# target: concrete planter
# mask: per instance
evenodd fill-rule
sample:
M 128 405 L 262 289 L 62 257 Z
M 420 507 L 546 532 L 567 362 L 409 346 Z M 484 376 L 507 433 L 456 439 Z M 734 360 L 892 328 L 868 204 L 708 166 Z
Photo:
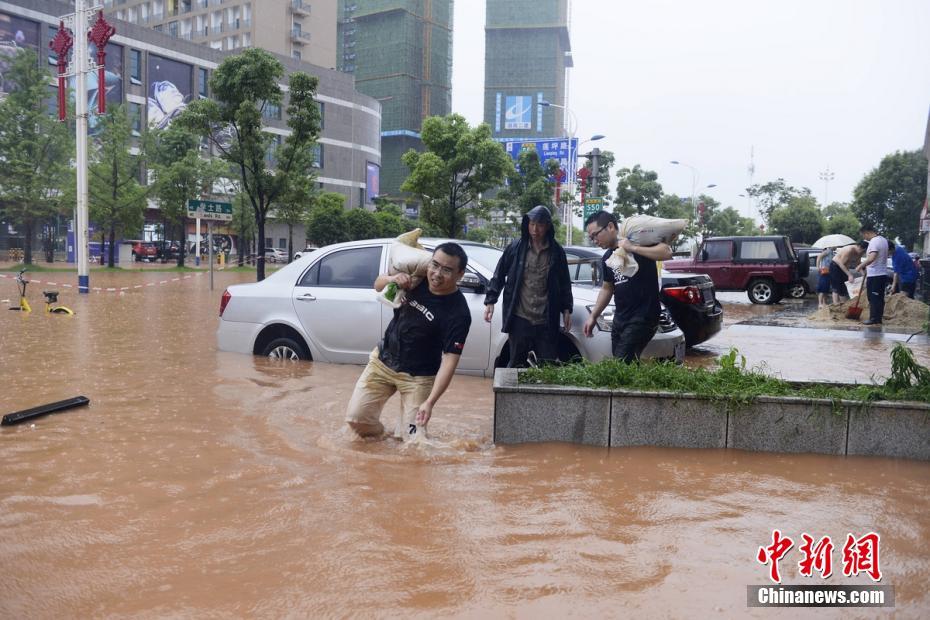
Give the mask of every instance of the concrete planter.
M 744 406 L 734 406 L 722 401 L 685 394 L 518 384 L 519 369 L 497 369 L 494 381 L 495 400 L 494 441 L 501 444 L 559 441 L 614 447 L 647 445 L 668 447 L 721 448 L 776 452 L 869 455 L 930 460 L 930 404 L 909 402 L 880 402 L 864 407 L 858 402 L 844 401 L 834 406 L 830 401 L 785 397 L 764 397 Z

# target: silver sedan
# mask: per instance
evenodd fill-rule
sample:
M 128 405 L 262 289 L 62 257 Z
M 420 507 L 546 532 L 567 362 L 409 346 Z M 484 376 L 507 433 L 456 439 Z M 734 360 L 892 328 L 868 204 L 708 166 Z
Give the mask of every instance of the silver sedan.
M 334 363 L 364 364 L 392 318 L 392 311 L 377 301 L 372 286 L 377 276 L 387 271 L 388 251 L 393 239 L 369 239 L 326 246 L 306 255 L 273 273 L 262 282 L 230 286 L 223 294 L 217 338 L 220 350 L 282 358 L 312 360 Z M 502 254 L 501 250 L 486 245 L 456 240 L 466 251 L 470 262 L 459 285 L 467 300 L 472 314 L 472 325 L 458 368 L 459 373 L 492 376 L 495 368 L 506 364 L 509 358 L 507 335 L 501 332 L 500 312 L 496 312 L 490 325 L 483 318 L 485 289 Z M 578 356 L 595 362 L 611 355 L 610 324 L 612 305 L 603 312 L 593 338 L 584 337 L 582 327 L 597 297 L 599 288 L 580 284 L 573 286 L 574 306 L 571 329 L 560 334 L 560 358 L 566 360 Z M 643 357 L 683 361 L 685 348 L 684 337 L 664 308 L 660 324 Z M 444 240 L 420 240 L 428 249 Z

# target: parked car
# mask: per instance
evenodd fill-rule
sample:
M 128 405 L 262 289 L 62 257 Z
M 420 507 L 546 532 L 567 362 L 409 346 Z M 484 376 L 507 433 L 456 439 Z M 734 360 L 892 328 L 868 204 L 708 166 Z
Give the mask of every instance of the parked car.
M 177 259 L 180 249 L 177 242 L 163 240 L 155 242 L 156 250 L 156 258 L 163 262 L 171 261 Z
M 132 248 L 132 254 L 133 260 L 137 262 L 144 261 L 154 261 L 157 257 L 158 250 L 155 242 L 134 241 Z
M 717 291 L 746 291 L 751 302 L 758 304 L 773 304 L 781 300 L 787 293 L 790 287 L 808 275 L 809 265 L 807 258 L 801 260 L 794 250 L 788 238 L 784 236 L 709 237 L 702 243 L 695 257 L 687 259 L 678 259 L 664 262 L 663 267 L 670 272 L 703 273 L 709 275 Z
M 388 249 L 393 239 L 370 239 L 325 246 L 274 272 L 262 282 L 229 286 L 222 296 L 217 341 L 220 350 L 292 359 L 304 359 L 335 363 L 364 364 L 392 317 L 392 311 L 377 301 L 372 286 L 378 274 L 386 272 Z M 502 254 L 502 250 L 481 244 L 458 241 L 468 254 L 469 264 L 459 285 L 471 309 L 472 325 L 458 368 L 461 373 L 491 376 L 495 367 L 506 365 L 509 359 L 507 336 L 501 332 L 501 312 L 496 312 L 490 325 L 483 319 L 485 289 Z M 583 336 L 582 327 L 596 300 L 598 291 L 590 286 L 573 286 L 574 306 L 570 331 L 561 333 L 559 345 L 560 358 L 567 360 L 576 356 L 595 361 L 611 356 L 611 306 L 598 319 L 598 328 L 592 338 Z M 686 340 L 666 310 L 655 335 L 644 352 L 644 357 L 683 360 Z M 420 240 L 425 247 L 432 248 L 443 240 Z
M 279 263 L 286 263 L 288 259 L 287 252 L 286 250 L 278 248 L 265 248 L 265 258 L 266 262 Z
M 295 252 L 294 257 L 294 261 L 300 258 L 304 255 L 314 251 L 318 249 L 317 247 L 313 246 L 307 246 L 302 250 Z
M 664 269 L 661 273 L 661 283 L 660 300 L 671 314 L 674 321 L 685 335 L 687 346 L 692 347 L 707 340 L 722 329 L 723 308 L 716 298 L 714 286 L 709 276 L 702 274 L 672 273 Z M 569 246 L 564 249 L 569 259 L 569 269 L 573 282 L 579 285 L 589 284 L 599 288 L 602 282 L 601 263 L 604 251 L 598 248 L 579 246 Z

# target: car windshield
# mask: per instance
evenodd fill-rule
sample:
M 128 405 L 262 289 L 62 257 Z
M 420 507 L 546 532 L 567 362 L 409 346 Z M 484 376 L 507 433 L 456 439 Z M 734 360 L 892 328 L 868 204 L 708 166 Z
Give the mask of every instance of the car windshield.
M 502 250 L 488 246 L 472 245 L 466 244 L 462 246 L 469 258 L 469 264 L 473 261 L 492 273 L 495 269 L 503 253 Z

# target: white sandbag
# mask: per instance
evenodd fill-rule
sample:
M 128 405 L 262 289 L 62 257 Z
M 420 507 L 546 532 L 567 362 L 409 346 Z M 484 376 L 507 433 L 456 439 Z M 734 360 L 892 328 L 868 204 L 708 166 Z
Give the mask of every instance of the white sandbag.
M 411 288 L 417 287 L 426 275 L 428 266 L 432 257 L 431 253 L 419 245 L 418 241 L 423 232 L 419 227 L 397 237 L 390 247 L 388 261 L 388 275 L 394 275 L 398 273 L 405 273 L 411 276 Z M 377 295 L 378 302 L 395 309 L 401 306 L 405 298 L 405 290 L 389 285 Z M 393 292 L 393 299 L 390 298 Z
M 634 244 L 644 246 L 651 246 L 660 243 L 671 244 L 687 225 L 687 221 L 682 219 L 667 219 L 644 215 L 635 215 L 627 218 L 619 225 L 618 234 L 619 239 L 627 238 Z M 634 276 L 638 270 L 638 262 L 622 248 L 618 248 L 607 261 L 607 266 L 617 274 L 629 278 Z

